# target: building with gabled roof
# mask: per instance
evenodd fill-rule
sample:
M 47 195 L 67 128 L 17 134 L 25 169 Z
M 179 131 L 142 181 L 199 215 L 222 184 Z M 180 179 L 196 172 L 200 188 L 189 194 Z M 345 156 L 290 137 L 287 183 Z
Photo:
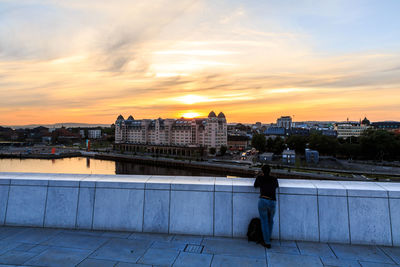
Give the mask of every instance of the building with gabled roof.
M 164 119 L 160 118 L 156 119 L 148 119 L 136 120 L 130 115 L 126 121 L 120 114 L 115 123 L 115 143 L 145 144 L 154 145 L 179 146 L 200 146 L 209 148 L 213 147 L 219 150 L 221 146 L 227 146 L 227 123 L 225 115 L 221 112 L 217 116 L 214 111 L 211 111 L 207 118 L 196 118 Z

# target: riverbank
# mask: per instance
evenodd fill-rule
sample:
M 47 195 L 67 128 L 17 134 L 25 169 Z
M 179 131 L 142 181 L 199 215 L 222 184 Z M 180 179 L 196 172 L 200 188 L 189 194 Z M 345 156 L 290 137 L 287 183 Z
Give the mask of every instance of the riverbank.
M 141 164 L 161 166 L 167 167 L 187 169 L 195 169 L 205 171 L 214 172 L 230 176 L 245 177 L 254 177 L 259 169 L 259 167 L 251 165 L 237 165 L 218 162 L 202 161 L 197 161 L 146 156 L 128 155 L 110 153 L 104 154 L 106 153 L 83 152 L 83 155 L 97 159 L 131 162 Z M 296 168 L 293 166 L 279 166 L 279 168 L 273 168 L 270 174 L 282 179 L 301 179 L 324 180 L 364 181 L 368 181 L 372 180 L 379 181 L 396 181 L 400 180 L 400 174 L 391 176 L 384 174 L 377 173 L 367 174 L 365 175 L 374 175 L 370 178 L 364 175 L 366 173 L 357 172 L 353 173 L 348 171 L 343 171 L 327 170 L 312 168 L 304 169 Z
M 230 176 L 249 177 L 253 177 L 258 169 L 254 167 L 248 166 L 236 166 L 217 163 L 211 163 L 207 161 L 197 161 L 181 159 L 176 159 L 160 157 L 145 156 L 116 154 L 114 153 L 99 153 L 83 152 L 82 155 L 95 158 L 96 159 L 131 162 L 134 163 L 149 165 L 175 168 L 190 169 L 195 169 L 203 171 L 220 173 Z
M 44 159 L 42 160 L 82 157 L 116 162 L 117 163 L 125 163 L 132 164 L 130 168 L 123 165 L 117 165 L 115 173 L 122 174 L 141 174 L 140 165 L 145 165 L 151 167 L 158 167 L 166 169 L 172 169 L 191 172 L 195 175 L 193 172 L 213 174 L 218 176 L 239 177 L 254 177 L 259 169 L 259 165 L 255 165 L 242 161 L 238 162 L 234 161 L 213 160 L 205 161 L 198 161 L 187 159 L 181 159 L 143 155 L 139 155 L 112 153 L 107 152 L 65 151 L 57 154 L 43 153 L 39 154 L 35 153 L 18 153 L 0 154 L 0 158 L 31 159 Z M 297 168 L 293 166 L 276 165 L 272 164 L 272 174 L 278 178 L 287 179 L 302 179 L 325 180 L 367 181 L 400 181 L 400 173 L 393 174 L 374 172 L 366 172 L 336 169 L 316 168 Z M 179 176 L 185 174 L 175 174 Z M 131 167 L 136 165 L 140 167 Z
M 42 153 L 38 154 L 34 153 L 2 153 L 0 154 L 0 158 L 6 158 L 13 159 L 11 158 L 20 159 L 59 159 L 64 158 L 79 157 L 83 156 L 81 152 L 71 152 L 67 153 L 56 153 L 58 154 Z

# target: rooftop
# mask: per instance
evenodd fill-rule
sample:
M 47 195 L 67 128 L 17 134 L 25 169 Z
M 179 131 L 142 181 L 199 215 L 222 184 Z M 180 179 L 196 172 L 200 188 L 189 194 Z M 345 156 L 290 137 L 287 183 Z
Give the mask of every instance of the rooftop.
M 272 249 L 266 250 L 261 246 L 243 239 L 238 239 L 214 237 L 122 232 L 71 230 L 40 228 L 14 227 L 0 227 L 0 264 L 39 266 L 154 266 L 162 265 L 167 266 L 302 266 L 369 266 L 400 266 L 400 247 L 350 245 L 330 243 L 320 243 L 293 241 L 273 241 Z

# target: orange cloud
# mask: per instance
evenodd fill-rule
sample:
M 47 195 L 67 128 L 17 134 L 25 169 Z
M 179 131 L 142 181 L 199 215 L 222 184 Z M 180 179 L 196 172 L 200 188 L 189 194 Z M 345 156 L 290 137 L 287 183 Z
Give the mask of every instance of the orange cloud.
M 294 115 L 296 120 L 342 120 L 348 117 L 356 120 L 365 115 L 371 120 L 400 119 L 400 67 L 400 54 L 396 51 L 370 51 L 347 53 L 334 52 L 324 53 L 315 50 L 313 38 L 298 30 L 272 28 L 273 23 L 262 29 L 246 7 L 239 6 L 229 14 L 225 13 L 228 8 L 213 8 L 202 1 L 187 1 L 177 4 L 161 0 L 150 3 L 142 1 L 132 8 L 130 1 L 118 0 L 118 4 L 112 5 L 105 1 L 100 1 L 94 6 L 85 1 L 53 4 L 45 1 L 56 12 L 69 10 L 58 18 L 47 11 L 42 14 L 43 20 L 31 20 L 19 19 L 27 10 L 8 12 L 4 19 L 10 26 L 6 29 L 0 25 L 0 47 L 5 47 L 0 53 L 0 125 L 65 122 L 102 123 L 113 123 L 118 114 L 132 114 L 135 118 L 178 117 L 187 114 L 205 116 L 211 110 L 223 110 L 229 122 L 270 122 L 285 114 Z M 60 27 L 48 27 L 54 23 Z M 38 38 L 36 32 L 42 33 Z

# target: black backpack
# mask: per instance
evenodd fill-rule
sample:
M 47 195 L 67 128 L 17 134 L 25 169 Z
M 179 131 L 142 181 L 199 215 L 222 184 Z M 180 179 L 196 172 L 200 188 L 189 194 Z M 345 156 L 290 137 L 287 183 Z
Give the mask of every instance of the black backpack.
M 248 241 L 253 241 L 257 243 L 261 243 L 264 241 L 263 238 L 262 230 L 261 225 L 261 220 L 258 218 L 253 218 L 250 222 L 249 224 L 247 233 Z

